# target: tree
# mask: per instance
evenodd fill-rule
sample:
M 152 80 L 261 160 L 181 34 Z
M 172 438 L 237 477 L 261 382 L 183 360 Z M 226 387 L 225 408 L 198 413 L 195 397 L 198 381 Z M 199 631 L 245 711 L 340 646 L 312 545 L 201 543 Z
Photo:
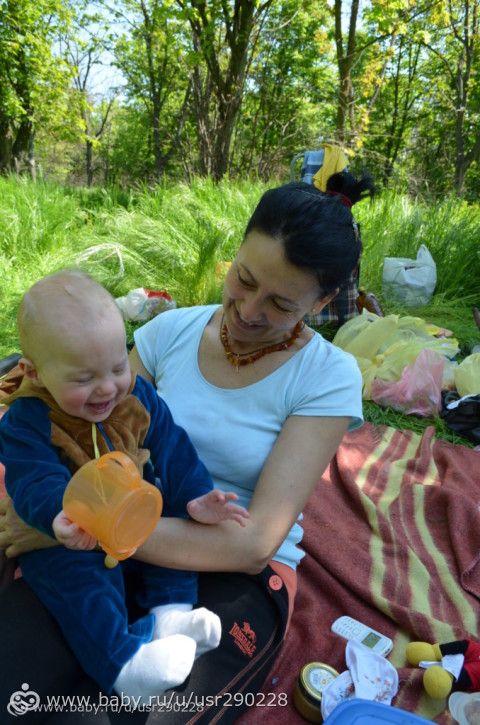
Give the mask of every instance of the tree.
M 423 13 L 423 29 L 417 32 L 416 38 L 422 45 L 421 61 L 419 73 L 423 83 L 422 102 L 417 104 L 411 153 L 415 159 L 418 173 L 430 190 L 438 194 L 448 193 L 453 188 L 459 196 L 466 194 L 466 176 L 473 177 L 475 172 L 473 166 L 480 158 L 479 110 L 480 106 L 480 80 L 478 68 L 479 44 L 479 30 L 478 19 L 480 0 L 437 0 Z
M 0 0 L 0 171 L 5 172 L 27 169 L 31 175 L 35 174 L 34 140 L 37 127 L 50 116 L 52 125 L 58 122 L 59 116 L 67 110 L 65 101 L 70 77 L 70 70 L 58 57 L 54 57 L 52 46 L 60 31 L 68 27 L 70 20 L 70 12 L 64 0 L 37 0 L 33 3 L 28 0 Z
M 360 146 L 362 142 L 362 136 L 369 126 L 369 116 L 377 100 L 384 81 L 396 38 L 407 35 L 409 27 L 415 18 L 425 10 L 413 0 L 372 0 L 363 12 L 361 29 L 359 30 L 359 20 L 360 4 L 359 0 L 351 0 L 344 29 L 345 3 L 341 0 L 334 0 L 333 10 L 335 23 L 335 45 L 339 79 L 336 133 L 338 139 L 344 141 L 348 134 L 348 126 L 352 135 L 357 137 Z M 431 0 L 425 0 L 429 8 Z
M 416 82 L 416 75 L 420 54 L 420 43 L 410 43 L 403 35 L 398 38 L 396 59 L 392 81 L 393 91 L 393 107 L 390 120 L 387 124 L 387 139 L 385 153 L 384 175 L 383 179 L 385 184 L 389 181 L 403 143 L 408 124 L 411 119 L 411 113 L 414 106 L 420 97 L 420 91 Z
M 178 148 L 186 119 L 191 92 L 191 84 L 187 57 L 189 45 L 185 32 L 185 22 L 173 2 L 163 2 L 159 0 L 124 0 L 115 4 L 116 17 L 123 19 L 129 28 L 129 34 L 119 39 L 115 45 L 115 62 L 127 79 L 126 94 L 133 103 L 142 102 L 146 108 L 151 120 L 152 148 L 154 160 L 153 169 L 157 180 L 161 177 L 169 160 Z
M 248 81 L 245 85 L 241 109 L 236 122 L 228 171 L 245 175 L 254 172 L 266 179 L 283 171 L 286 165 L 298 151 L 315 146 L 323 134 L 330 135 L 329 130 L 334 127 L 335 97 L 335 68 L 329 34 L 330 13 L 326 2 L 315 0 L 286 0 L 272 5 L 263 23 L 248 71 Z
M 353 129 L 355 125 L 354 116 L 354 99 L 353 94 L 352 71 L 356 50 L 356 35 L 359 5 L 359 0 L 352 0 L 350 8 L 347 37 L 345 40 L 342 24 L 342 0 L 335 0 L 334 5 L 336 55 L 339 75 L 338 102 L 337 109 L 336 132 L 340 141 L 345 140 L 345 133 L 347 117 L 350 116 L 350 124 Z
M 75 18 L 73 32 L 62 38 L 63 54 L 72 70 L 73 76 L 73 81 L 84 140 L 85 171 L 87 186 L 92 186 L 94 175 L 94 166 L 93 157 L 94 149 L 99 143 L 106 126 L 107 121 L 115 99 L 116 90 L 112 89 L 108 95 L 108 99 L 102 100 L 95 105 L 95 96 L 92 86 L 92 78 L 96 69 L 103 65 L 102 57 L 108 47 L 108 39 L 105 20 L 100 14 L 93 14 L 89 6 L 88 0 L 77 1 L 77 17 Z
M 196 63 L 193 76 L 193 100 L 201 152 L 201 172 L 212 176 L 218 182 L 227 171 L 234 125 L 241 107 L 246 77 L 262 22 L 273 0 L 234 0 L 230 3 L 223 0 L 177 0 L 191 27 L 193 38 L 193 50 L 197 57 L 203 59 L 205 66 Z
M 443 15 L 440 19 L 440 30 L 436 43 L 425 43 L 431 52 L 439 59 L 447 77 L 449 102 L 454 115 L 455 160 L 454 177 L 454 187 L 460 197 L 464 192 L 465 176 L 472 163 L 480 158 L 479 95 L 478 85 L 480 81 L 478 66 L 480 43 L 479 20 L 480 0 L 448 0 L 442 3 Z
M 365 141 L 366 149 L 376 154 L 378 159 L 377 172 L 386 186 L 389 182 L 398 159 L 409 138 L 409 134 L 417 119 L 425 98 L 424 84 L 419 71 L 422 67 L 422 46 L 415 34 L 415 29 L 410 24 L 407 31 L 383 42 L 383 54 L 387 61 L 381 85 L 377 83 L 378 93 L 375 105 L 370 105 L 369 123 L 374 132 L 367 134 Z

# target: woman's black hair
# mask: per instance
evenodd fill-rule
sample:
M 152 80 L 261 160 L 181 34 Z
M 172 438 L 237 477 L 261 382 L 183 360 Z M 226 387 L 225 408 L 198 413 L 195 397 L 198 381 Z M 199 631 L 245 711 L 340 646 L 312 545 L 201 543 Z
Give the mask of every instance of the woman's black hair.
M 283 245 L 286 258 L 291 264 L 313 274 L 317 279 L 323 295 L 329 294 L 346 283 L 358 263 L 361 251 L 361 244 L 358 227 L 342 195 L 347 196 L 343 191 L 336 194 L 322 193 L 315 187 L 302 182 L 293 182 L 267 191 L 262 197 L 247 225 L 245 232 L 245 237 L 253 230 L 257 230 L 280 241 Z
M 349 200 L 352 205 L 364 198 L 368 196 L 373 197 L 376 191 L 373 179 L 370 174 L 364 173 L 360 179 L 358 179 L 346 169 L 330 176 L 327 181 L 326 187 L 327 191 L 341 194 Z

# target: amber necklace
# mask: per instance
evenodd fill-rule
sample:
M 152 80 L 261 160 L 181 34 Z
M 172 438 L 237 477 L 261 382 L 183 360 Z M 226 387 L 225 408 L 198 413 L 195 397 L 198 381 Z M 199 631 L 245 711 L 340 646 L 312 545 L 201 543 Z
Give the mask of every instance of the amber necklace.
M 254 362 L 265 355 L 274 352 L 288 349 L 299 336 L 304 327 L 304 321 L 300 320 L 296 325 L 291 335 L 287 340 L 245 353 L 236 353 L 232 351 L 228 338 L 228 331 L 222 315 L 220 326 L 220 339 L 227 359 L 235 368 L 238 373 L 240 367 Z

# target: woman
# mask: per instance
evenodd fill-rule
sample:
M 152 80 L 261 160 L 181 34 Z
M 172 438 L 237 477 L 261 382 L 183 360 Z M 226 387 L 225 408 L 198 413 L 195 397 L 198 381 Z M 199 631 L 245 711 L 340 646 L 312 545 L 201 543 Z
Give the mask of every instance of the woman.
M 306 501 L 335 452 L 346 430 L 361 424 L 361 376 L 354 360 L 302 323 L 306 314 L 317 314 L 333 298 L 358 262 L 361 247 L 357 227 L 341 195 L 325 195 L 308 185 L 295 183 L 265 192 L 250 220 L 240 249 L 226 277 L 222 305 L 178 309 L 164 313 L 137 330 L 131 358 L 132 367 L 154 383 L 180 425 L 186 429 L 218 487 L 239 493 L 240 503 L 249 507 L 250 519 L 244 529 L 224 521 L 216 531 L 190 521 L 164 519 L 135 557 L 157 565 L 200 571 L 199 605 L 214 610 L 222 619 L 222 639 L 219 648 L 197 659 L 189 679 L 169 701 L 172 712 L 160 703 L 147 722 L 212 722 L 233 722 L 260 689 L 283 640 L 294 599 L 302 530 L 297 522 Z M 0 598 L 0 617 L 7 614 L 14 600 L 9 591 Z M 0 533 L 0 546 L 11 542 L 11 532 Z M 61 651 L 57 636 L 54 645 Z

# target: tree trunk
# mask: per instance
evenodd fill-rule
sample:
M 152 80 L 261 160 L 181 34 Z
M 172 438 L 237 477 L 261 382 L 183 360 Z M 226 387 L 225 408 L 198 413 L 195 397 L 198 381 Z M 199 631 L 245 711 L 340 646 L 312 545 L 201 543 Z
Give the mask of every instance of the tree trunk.
M 212 142 L 216 133 L 212 127 L 210 117 L 210 108 L 212 91 L 212 87 L 210 74 L 207 70 L 203 79 L 200 66 L 196 65 L 193 71 L 193 103 L 194 107 L 199 149 L 199 172 L 201 176 L 208 176 L 211 172 L 211 160 L 213 156 L 212 147 Z M 194 30 L 193 35 L 193 40 L 195 52 L 199 52 L 199 42 L 196 34 Z
M 241 103 L 241 98 L 239 98 L 237 93 L 235 98 L 223 103 L 219 103 L 219 120 L 213 153 L 211 174 L 215 181 L 220 181 L 227 172 L 230 154 L 230 149 L 234 126 Z
M 462 196 L 464 192 L 465 176 L 471 163 L 478 158 L 477 146 L 478 138 L 470 151 L 466 150 L 467 141 L 466 122 L 466 116 L 468 105 L 469 95 L 472 91 L 470 85 L 472 69 L 478 42 L 478 14 L 480 5 L 478 0 L 474 0 L 472 5 L 466 0 L 463 9 L 463 15 L 462 32 L 460 33 L 455 25 L 453 16 L 449 16 L 454 36 L 461 45 L 461 50 L 458 58 L 455 76 L 455 90 L 456 94 L 455 103 L 456 112 L 455 123 L 455 136 L 456 146 L 454 184 L 457 196 Z
M 152 135 L 154 159 L 154 170 L 156 179 L 159 181 L 163 175 L 164 169 L 164 161 L 162 153 L 162 140 L 160 130 L 160 125 L 161 105 L 160 100 L 155 93 L 155 97 L 151 99 L 153 103 L 152 108 Z
M 220 181 L 228 169 L 230 150 L 235 122 L 241 106 L 245 77 L 251 50 L 249 46 L 253 29 L 260 14 L 265 12 L 273 0 L 264 0 L 263 4 L 256 10 L 256 3 L 252 0 L 236 0 L 232 3 L 221 3 L 221 14 L 216 16 L 208 9 L 206 0 L 191 0 L 191 10 L 189 17 L 195 45 L 202 54 L 208 70 L 206 77 L 211 84 L 211 93 L 202 81 L 199 69 L 194 79 L 194 96 L 195 110 L 199 131 L 199 140 L 202 171 L 210 173 L 215 181 Z M 224 41 L 220 47 L 216 40 L 220 22 L 225 34 Z M 213 109 L 211 99 L 216 100 Z
M 460 197 L 463 195 L 466 169 L 465 166 L 465 140 L 464 135 L 465 113 L 465 108 L 461 106 L 457 109 L 455 123 L 455 135 L 456 145 L 455 162 L 454 185 L 456 194 Z
M 86 171 L 87 187 L 91 187 L 93 183 L 93 145 L 91 139 L 87 138 L 85 146 L 85 159 Z
M 469 152 L 456 157 L 455 172 L 455 189 L 458 196 L 462 196 L 464 192 L 465 181 L 465 177 L 470 166 L 474 162 L 480 160 L 480 132 L 478 132 L 475 140 Z
M 335 35 L 336 53 L 339 76 L 339 83 L 336 122 L 336 134 L 339 141 L 344 141 L 346 133 L 346 127 L 347 117 L 353 125 L 353 108 L 354 98 L 351 74 L 356 45 L 356 28 L 359 6 L 359 0 L 352 0 L 349 22 L 348 40 L 345 48 L 341 19 L 342 13 L 342 0 L 335 0 L 334 8 L 335 24 Z
M 25 116 L 21 122 L 17 131 L 12 148 L 12 169 L 17 173 L 22 173 L 27 172 L 34 180 L 36 176 L 36 171 L 34 153 L 34 136 L 35 136 L 33 124 L 29 116 Z
M 11 126 L 8 118 L 4 116 L 0 116 L 0 174 L 7 174 L 11 172 L 12 168 L 12 144 L 13 146 L 12 137 Z
M 420 47 L 418 44 L 414 50 L 410 45 L 408 51 L 408 81 L 407 86 L 402 95 L 400 92 L 401 66 L 403 57 L 404 43 L 403 38 L 400 38 L 394 84 L 394 105 L 385 154 L 386 158 L 383 171 L 383 183 L 387 186 L 393 171 L 403 140 L 410 112 L 417 97 L 413 92 L 413 88 L 420 52 Z M 400 105 L 400 94 L 402 97 L 402 102 Z

